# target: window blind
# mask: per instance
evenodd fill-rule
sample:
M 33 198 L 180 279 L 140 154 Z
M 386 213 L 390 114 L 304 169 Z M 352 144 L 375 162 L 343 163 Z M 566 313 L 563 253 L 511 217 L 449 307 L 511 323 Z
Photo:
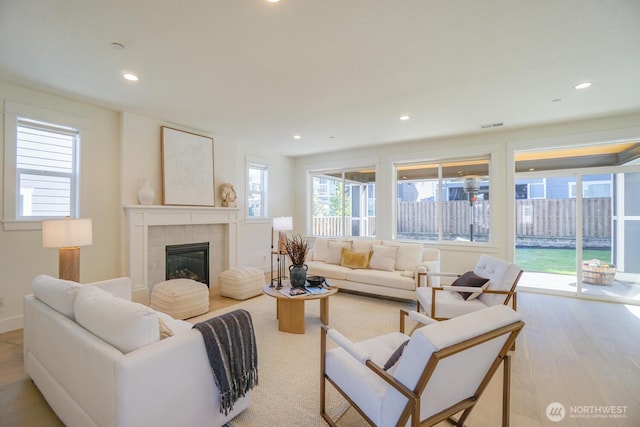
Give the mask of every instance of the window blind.
M 77 142 L 79 138 L 79 130 L 45 123 L 19 117 L 17 125 L 16 168 L 20 196 L 19 200 L 18 217 L 55 217 L 71 215 L 75 201 L 76 163 Z

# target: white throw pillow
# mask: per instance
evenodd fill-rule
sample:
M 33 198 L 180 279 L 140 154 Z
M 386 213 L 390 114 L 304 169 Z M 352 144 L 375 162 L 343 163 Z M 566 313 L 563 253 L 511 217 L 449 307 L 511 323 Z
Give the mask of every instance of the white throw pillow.
M 342 249 L 345 248 L 351 250 L 352 242 L 350 241 L 328 241 L 328 250 L 326 262 L 332 264 L 340 264 L 342 257 Z
M 382 240 L 364 239 L 354 239 L 353 241 L 351 250 L 355 252 L 367 252 L 371 251 L 373 245 L 382 245 Z
M 396 255 L 398 250 L 398 246 L 385 246 L 375 245 L 371 248 L 373 252 L 369 262 L 369 268 L 377 270 L 390 271 L 395 271 Z
M 45 275 L 39 275 L 32 281 L 32 289 L 34 294 L 38 299 L 57 311 L 69 318 L 75 321 L 74 312 L 74 304 L 77 292 L 83 286 L 76 282 L 60 279 Z
M 423 245 L 421 244 L 410 243 L 390 242 L 384 241 L 383 246 L 398 246 L 398 251 L 396 257 L 396 263 L 395 268 L 398 270 L 408 270 L 413 271 L 422 262 L 423 250 Z
M 84 286 L 78 290 L 74 306 L 76 322 L 95 335 L 117 348 L 125 354 L 146 345 L 159 341 L 160 337 L 159 323 L 157 314 L 148 307 L 114 296 L 107 292 L 94 286 Z
M 326 262 L 327 258 L 328 248 L 328 239 L 324 238 L 316 238 L 314 246 L 313 257 L 313 261 L 319 261 Z

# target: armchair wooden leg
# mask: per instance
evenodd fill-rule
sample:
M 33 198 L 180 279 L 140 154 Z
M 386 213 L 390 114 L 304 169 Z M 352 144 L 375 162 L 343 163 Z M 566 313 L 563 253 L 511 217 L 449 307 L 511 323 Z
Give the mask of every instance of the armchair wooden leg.
M 327 333 L 326 328 L 321 328 L 321 341 L 320 356 L 321 360 L 320 367 L 320 413 L 323 418 L 325 418 L 326 406 L 326 391 L 325 368 L 326 344 L 326 337 Z
M 511 357 L 508 353 L 503 360 L 504 367 L 503 374 L 503 398 L 502 407 L 503 405 L 502 414 L 502 427 L 508 427 L 510 422 L 510 394 L 511 372 Z

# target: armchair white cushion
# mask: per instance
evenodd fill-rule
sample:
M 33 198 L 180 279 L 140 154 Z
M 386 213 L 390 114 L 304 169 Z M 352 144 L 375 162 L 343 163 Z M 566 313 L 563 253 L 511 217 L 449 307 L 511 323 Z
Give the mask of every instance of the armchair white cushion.
M 522 269 L 518 265 L 510 263 L 488 255 L 481 255 L 473 271 L 476 275 L 490 280 L 481 288 L 473 288 L 449 286 L 427 287 L 420 287 L 416 289 L 416 294 L 418 309 L 423 306 L 427 315 L 435 319 L 447 319 L 459 316 L 492 306 L 512 303 L 512 307 L 516 309 L 516 287 L 522 273 Z M 469 292 L 480 293 L 477 297 L 466 300 L 459 294 L 462 292 Z M 450 273 L 435 273 L 442 277 L 458 277 L 458 274 Z
M 326 351 L 326 337 L 334 335 L 323 326 L 321 352 L 321 414 L 329 423 L 333 422 L 325 412 L 325 381 L 330 381 L 373 426 L 404 425 L 434 425 L 463 410 L 462 423 L 503 360 L 508 358 L 508 351 L 524 325 L 519 314 L 507 306 L 500 305 L 442 322 L 435 322 L 415 330 L 411 337 L 399 332 L 391 333 L 356 343 L 349 343 L 346 350 L 342 346 Z M 394 351 L 408 339 L 409 341 L 395 367 L 386 372 L 381 368 Z M 508 399 L 505 399 L 503 411 L 508 411 Z M 406 423 L 411 416 L 411 423 Z

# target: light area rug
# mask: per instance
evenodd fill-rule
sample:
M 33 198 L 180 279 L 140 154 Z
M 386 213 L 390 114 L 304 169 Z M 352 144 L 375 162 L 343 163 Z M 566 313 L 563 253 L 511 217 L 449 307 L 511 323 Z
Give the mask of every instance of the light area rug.
M 320 337 L 319 300 L 305 301 L 305 334 L 291 334 L 278 331 L 278 323 L 276 317 L 276 300 L 266 295 L 262 295 L 215 312 L 188 320 L 193 323 L 240 308 L 247 310 L 252 316 L 258 349 L 259 384 L 252 392 L 252 405 L 232 420 L 230 426 L 243 427 L 268 426 L 272 427 L 291 426 L 313 427 L 327 425 L 320 415 Z M 329 324 L 354 341 L 358 341 L 398 330 L 399 324 L 399 310 L 403 308 L 409 310 L 415 309 L 415 303 L 394 301 L 343 293 L 339 293 L 329 298 Z M 335 419 L 343 415 L 350 405 L 331 385 L 327 383 L 327 412 Z M 354 427 L 367 425 L 354 410 L 349 410 L 338 425 Z M 329 349 L 335 345 L 328 340 Z

